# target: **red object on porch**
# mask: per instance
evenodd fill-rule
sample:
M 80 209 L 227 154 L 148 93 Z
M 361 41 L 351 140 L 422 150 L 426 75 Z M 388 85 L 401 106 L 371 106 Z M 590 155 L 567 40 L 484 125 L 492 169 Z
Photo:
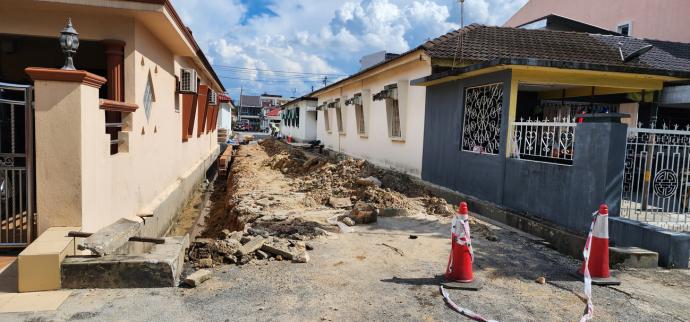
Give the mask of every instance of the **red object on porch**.
M 458 213 L 454 219 L 451 231 L 451 251 L 445 276 L 448 281 L 453 281 L 463 283 L 471 283 L 474 279 L 472 267 L 473 257 L 471 247 L 471 239 L 469 233 L 469 219 L 467 203 L 461 202 Z
M 609 245 L 608 222 L 608 205 L 602 204 L 599 209 L 596 221 L 593 227 L 589 259 L 589 265 L 588 265 L 590 274 L 593 279 L 600 278 L 607 278 L 611 277 L 609 267 Z M 583 264 L 578 272 L 580 274 L 584 274 L 584 262 Z
M 290 136 L 287 137 L 287 142 L 290 143 L 292 143 L 292 137 Z

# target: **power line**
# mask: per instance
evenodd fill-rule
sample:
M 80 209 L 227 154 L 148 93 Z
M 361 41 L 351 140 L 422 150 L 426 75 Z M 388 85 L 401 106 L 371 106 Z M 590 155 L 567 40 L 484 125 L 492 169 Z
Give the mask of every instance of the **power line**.
M 240 78 L 225 76 L 218 76 L 222 79 L 234 80 L 239 81 L 244 81 L 262 83 L 295 83 L 293 82 L 302 83 L 318 83 L 324 81 L 320 79 L 307 80 L 295 79 L 254 79 Z
M 221 68 L 243 70 L 254 71 L 258 71 L 278 73 L 294 74 L 307 75 L 313 75 L 326 76 L 324 75 L 333 76 L 350 76 L 345 74 L 325 73 L 319 73 L 301 72 L 289 71 L 285 71 L 266 69 L 262 69 L 242 67 L 233 66 L 225 65 L 214 64 L 211 66 Z

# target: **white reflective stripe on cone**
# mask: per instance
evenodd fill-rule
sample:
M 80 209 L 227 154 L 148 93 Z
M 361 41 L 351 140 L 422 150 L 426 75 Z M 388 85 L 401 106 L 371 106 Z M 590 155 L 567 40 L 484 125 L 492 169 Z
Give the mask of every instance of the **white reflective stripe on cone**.
M 608 239 L 609 238 L 608 227 L 608 216 L 606 215 L 598 215 L 598 217 L 595 223 L 594 222 L 593 233 L 593 237 L 604 239 Z

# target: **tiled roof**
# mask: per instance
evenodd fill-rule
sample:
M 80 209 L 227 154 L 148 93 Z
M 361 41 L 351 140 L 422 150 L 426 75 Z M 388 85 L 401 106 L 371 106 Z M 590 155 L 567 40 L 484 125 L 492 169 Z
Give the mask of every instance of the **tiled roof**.
M 483 62 L 502 58 L 515 59 L 529 59 L 612 66 L 690 72 L 690 61 L 673 55 L 656 46 L 651 50 L 641 56 L 626 63 L 622 61 L 618 48 L 620 42 L 625 56 L 640 48 L 650 44 L 644 40 L 630 37 L 592 34 L 573 32 L 546 30 L 525 29 L 508 27 L 496 27 L 473 24 L 462 29 L 456 30 L 429 41 L 422 45 L 432 58 L 445 59 L 468 60 L 472 62 Z
M 272 117 L 279 116 L 281 109 L 279 108 L 271 108 L 266 114 L 267 116 Z
M 222 93 L 219 93 L 217 96 L 218 101 L 223 102 L 232 102 L 232 100 L 230 96 L 226 94 Z
M 249 106 L 250 107 L 261 107 L 261 103 L 260 96 L 245 95 L 241 95 L 240 100 L 240 105 L 245 107 Z
M 645 39 L 645 41 L 679 58 L 686 59 L 690 60 L 690 44 L 677 42 L 659 40 Z

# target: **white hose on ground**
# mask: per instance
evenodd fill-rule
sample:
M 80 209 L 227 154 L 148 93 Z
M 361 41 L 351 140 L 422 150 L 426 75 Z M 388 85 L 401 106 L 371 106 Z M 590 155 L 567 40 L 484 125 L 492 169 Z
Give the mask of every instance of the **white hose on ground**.
M 487 319 L 480 315 L 470 310 L 463 308 L 459 306 L 450 299 L 448 292 L 444 289 L 442 285 L 440 287 L 440 291 L 445 301 L 452 309 L 461 314 L 473 320 L 483 322 L 498 322 L 496 321 Z

